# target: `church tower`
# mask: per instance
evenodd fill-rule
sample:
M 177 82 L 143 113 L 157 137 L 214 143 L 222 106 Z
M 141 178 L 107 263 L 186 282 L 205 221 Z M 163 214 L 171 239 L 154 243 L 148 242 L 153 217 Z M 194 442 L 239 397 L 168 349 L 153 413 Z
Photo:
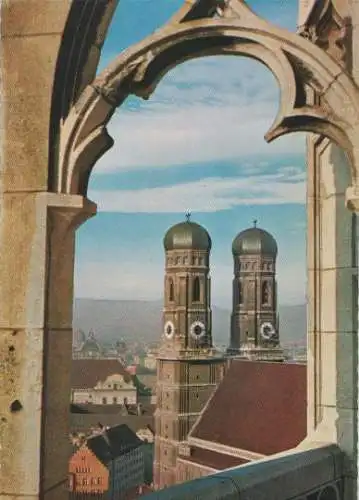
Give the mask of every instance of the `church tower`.
M 176 483 L 176 460 L 180 443 L 186 440 L 189 432 L 207 401 L 223 376 L 224 370 L 224 358 L 216 353 L 212 344 L 209 264 L 211 245 L 210 236 L 202 226 L 190 221 L 188 213 L 187 220 L 170 228 L 164 237 L 165 261 L 163 328 L 157 362 L 157 406 L 155 414 L 155 425 L 156 429 L 154 467 L 154 482 L 157 490 Z
M 231 335 L 229 353 L 238 356 L 254 360 L 283 361 L 284 357 L 279 340 L 279 322 L 277 314 L 277 300 L 276 261 L 278 250 L 276 241 L 270 233 L 257 227 L 257 221 L 254 221 L 254 227 L 245 230 L 238 234 L 233 242 L 232 251 L 234 262 L 233 297 L 233 307 L 231 319 Z

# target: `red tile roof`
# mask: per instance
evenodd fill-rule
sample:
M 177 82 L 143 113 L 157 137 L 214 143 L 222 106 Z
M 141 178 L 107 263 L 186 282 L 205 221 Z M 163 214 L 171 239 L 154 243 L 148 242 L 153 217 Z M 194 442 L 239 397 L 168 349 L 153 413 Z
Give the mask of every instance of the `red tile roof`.
M 209 401 L 199 419 L 190 433 L 192 437 L 266 455 L 273 454 L 297 446 L 306 435 L 306 366 L 299 364 L 256 362 L 241 360 L 232 360 L 226 375 Z
M 103 382 L 108 377 L 115 374 L 125 375 L 127 380 L 131 379 L 130 375 L 119 361 L 115 359 L 78 359 L 72 360 L 71 379 L 71 385 L 72 389 L 86 389 L 95 387 L 99 381 Z
M 241 465 L 248 463 L 248 460 L 243 459 L 238 457 L 231 456 L 226 454 L 218 453 L 211 450 L 200 448 L 195 446 L 191 446 L 191 455 L 190 457 L 179 455 L 179 458 L 183 459 L 187 461 L 212 468 L 216 470 L 221 470 Z

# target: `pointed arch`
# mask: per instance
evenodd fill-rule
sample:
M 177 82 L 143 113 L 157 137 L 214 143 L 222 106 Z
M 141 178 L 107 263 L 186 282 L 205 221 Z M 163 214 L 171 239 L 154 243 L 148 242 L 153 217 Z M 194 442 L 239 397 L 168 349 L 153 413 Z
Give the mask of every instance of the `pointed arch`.
M 56 189 L 61 192 L 86 194 L 89 177 L 94 164 L 113 144 L 113 140 L 108 134 L 106 126 L 116 109 L 132 94 L 148 99 L 164 75 L 174 67 L 190 59 L 219 54 L 246 56 L 263 63 L 274 75 L 278 82 L 281 93 L 278 115 L 264 138 L 269 142 L 282 135 L 297 131 L 305 131 L 325 135 L 345 150 L 351 166 L 351 184 L 355 189 L 359 176 L 359 150 L 354 146 L 359 127 L 359 92 L 352 79 L 343 71 L 341 66 L 323 50 L 304 38 L 274 26 L 250 12 L 244 4 L 236 0 L 233 4 L 233 17 L 212 19 L 204 18 L 170 23 L 138 44 L 121 53 L 82 93 L 62 124 L 60 136 L 58 175 Z M 320 104 L 311 102 L 309 87 L 322 96 Z M 347 188 L 349 205 L 356 195 L 350 184 Z

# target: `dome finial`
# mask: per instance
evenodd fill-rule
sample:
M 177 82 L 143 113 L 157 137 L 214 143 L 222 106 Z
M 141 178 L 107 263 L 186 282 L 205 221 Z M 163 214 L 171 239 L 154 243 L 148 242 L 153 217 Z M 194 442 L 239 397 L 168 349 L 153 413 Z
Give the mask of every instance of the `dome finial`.
M 259 220 L 255 219 L 254 218 L 253 223 L 254 228 L 258 227 L 257 226 L 257 223 L 258 221 Z
M 188 222 L 190 222 L 191 214 L 190 210 L 189 212 L 188 210 L 185 215 L 187 223 Z

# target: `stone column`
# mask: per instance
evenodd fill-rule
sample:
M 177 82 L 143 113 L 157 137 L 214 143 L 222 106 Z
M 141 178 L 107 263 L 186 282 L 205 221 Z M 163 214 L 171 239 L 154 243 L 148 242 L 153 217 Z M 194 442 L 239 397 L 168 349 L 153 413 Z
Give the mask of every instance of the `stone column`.
M 356 252 L 356 217 L 346 208 L 346 189 L 350 182 L 350 169 L 343 152 L 327 139 L 312 135 L 309 139 L 308 183 L 308 397 L 308 436 L 306 442 L 330 442 L 337 443 L 345 454 L 346 499 L 356 498 L 353 491 L 353 481 L 356 476 L 357 464 L 357 360 L 358 339 L 357 304 L 358 290 Z
M 1 494 L 16 498 L 60 500 L 65 497 L 68 461 L 70 449 L 69 442 L 70 367 L 71 361 L 74 248 L 76 226 L 96 212 L 96 205 L 80 196 L 45 193 L 11 193 L 3 195 L 0 232 L 1 253 L 0 268 L 0 342 L 1 376 L 0 435 L 1 457 L 0 480 Z

